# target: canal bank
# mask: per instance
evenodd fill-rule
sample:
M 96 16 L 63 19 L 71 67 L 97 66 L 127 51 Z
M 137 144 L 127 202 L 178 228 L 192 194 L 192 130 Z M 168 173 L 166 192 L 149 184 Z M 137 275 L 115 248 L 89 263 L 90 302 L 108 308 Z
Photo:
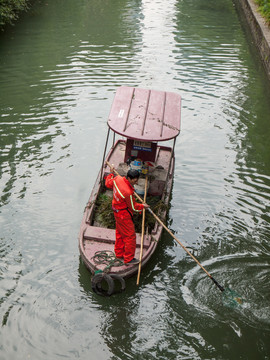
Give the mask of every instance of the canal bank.
M 257 10 L 258 6 L 255 4 L 254 0 L 234 0 L 236 6 L 239 11 L 243 14 L 250 29 L 253 38 L 258 49 L 263 63 L 269 80 L 270 80 L 270 30 L 264 18 L 260 14 Z

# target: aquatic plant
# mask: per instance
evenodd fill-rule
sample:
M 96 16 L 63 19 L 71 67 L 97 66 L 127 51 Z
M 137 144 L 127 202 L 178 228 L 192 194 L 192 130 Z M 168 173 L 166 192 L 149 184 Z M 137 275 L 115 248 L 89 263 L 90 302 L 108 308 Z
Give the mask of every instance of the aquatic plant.
M 107 193 L 103 193 L 98 196 L 96 203 L 94 223 L 97 225 L 106 227 L 111 229 L 115 228 L 115 224 L 114 215 L 112 209 L 112 197 L 106 194 Z M 159 213 L 166 210 L 166 205 L 157 197 L 148 197 L 146 202 L 150 205 L 151 209 L 156 213 Z M 155 223 L 154 217 L 148 212 L 146 212 L 145 221 L 145 227 L 148 231 L 150 233 L 154 227 Z M 133 219 L 135 227 L 135 232 L 141 233 L 142 219 L 141 214 L 134 214 Z

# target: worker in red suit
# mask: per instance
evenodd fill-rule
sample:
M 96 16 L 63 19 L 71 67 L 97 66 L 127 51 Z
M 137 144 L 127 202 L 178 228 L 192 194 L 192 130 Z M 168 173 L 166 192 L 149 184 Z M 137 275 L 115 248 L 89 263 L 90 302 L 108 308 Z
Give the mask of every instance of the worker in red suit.
M 105 181 L 105 185 L 110 189 L 113 189 L 113 195 L 112 206 L 116 223 L 116 238 L 114 250 L 117 258 L 123 258 L 126 265 L 139 263 L 138 259 L 134 258 L 136 247 L 136 235 L 133 220 L 133 212 L 141 212 L 145 208 L 149 208 L 149 205 L 145 204 L 137 203 L 134 196 L 134 186 L 138 181 L 140 174 L 137 170 L 129 170 L 126 177 L 119 176 L 114 176 L 113 167 L 111 167 L 111 174 L 108 175 Z

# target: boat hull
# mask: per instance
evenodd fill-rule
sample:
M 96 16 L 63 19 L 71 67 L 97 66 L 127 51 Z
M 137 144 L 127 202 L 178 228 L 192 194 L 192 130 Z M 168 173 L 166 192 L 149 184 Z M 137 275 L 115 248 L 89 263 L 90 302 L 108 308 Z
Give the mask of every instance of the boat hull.
M 96 262 L 96 256 L 99 252 L 114 253 L 115 233 L 115 229 L 108 229 L 95 222 L 95 211 L 97 198 L 104 189 L 104 176 L 108 175 L 110 171 L 109 166 L 103 166 L 99 173 L 84 212 L 79 234 L 79 249 L 82 260 L 88 269 L 93 273 L 100 271 L 106 272 L 110 274 L 117 274 L 123 278 L 127 278 L 135 275 L 138 271 L 138 264 L 130 265 L 126 265 L 118 261 L 110 264 L 100 264 Z M 155 164 L 155 168 L 149 173 L 150 185 L 148 191 L 148 196 L 159 196 L 167 208 L 157 215 L 165 222 L 172 186 L 175 161 L 172 148 L 160 146 L 158 149 Z M 152 231 L 144 236 L 141 266 L 144 267 L 150 259 L 154 252 L 161 237 L 163 228 L 157 221 Z M 106 158 L 109 163 L 114 164 L 115 167 L 122 176 L 126 175 L 128 167 L 124 160 L 124 156 L 126 144 L 125 140 L 119 140 L 112 148 Z M 140 259 L 141 245 L 141 235 L 136 232 L 136 246 L 135 257 Z

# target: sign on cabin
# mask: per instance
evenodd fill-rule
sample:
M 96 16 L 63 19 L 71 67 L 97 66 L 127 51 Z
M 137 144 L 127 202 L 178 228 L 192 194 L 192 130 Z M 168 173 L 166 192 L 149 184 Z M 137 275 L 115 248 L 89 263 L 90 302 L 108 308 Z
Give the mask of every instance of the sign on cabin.
M 133 147 L 133 149 L 138 150 L 147 151 L 151 152 L 152 151 L 151 146 L 151 142 L 146 142 L 134 140 Z
M 134 158 L 138 158 L 142 160 L 143 161 L 149 161 L 154 162 L 155 160 L 157 147 L 157 143 L 155 142 L 140 141 L 132 139 L 127 139 L 126 147 L 125 160 L 124 158 L 125 163 L 128 159 Z

